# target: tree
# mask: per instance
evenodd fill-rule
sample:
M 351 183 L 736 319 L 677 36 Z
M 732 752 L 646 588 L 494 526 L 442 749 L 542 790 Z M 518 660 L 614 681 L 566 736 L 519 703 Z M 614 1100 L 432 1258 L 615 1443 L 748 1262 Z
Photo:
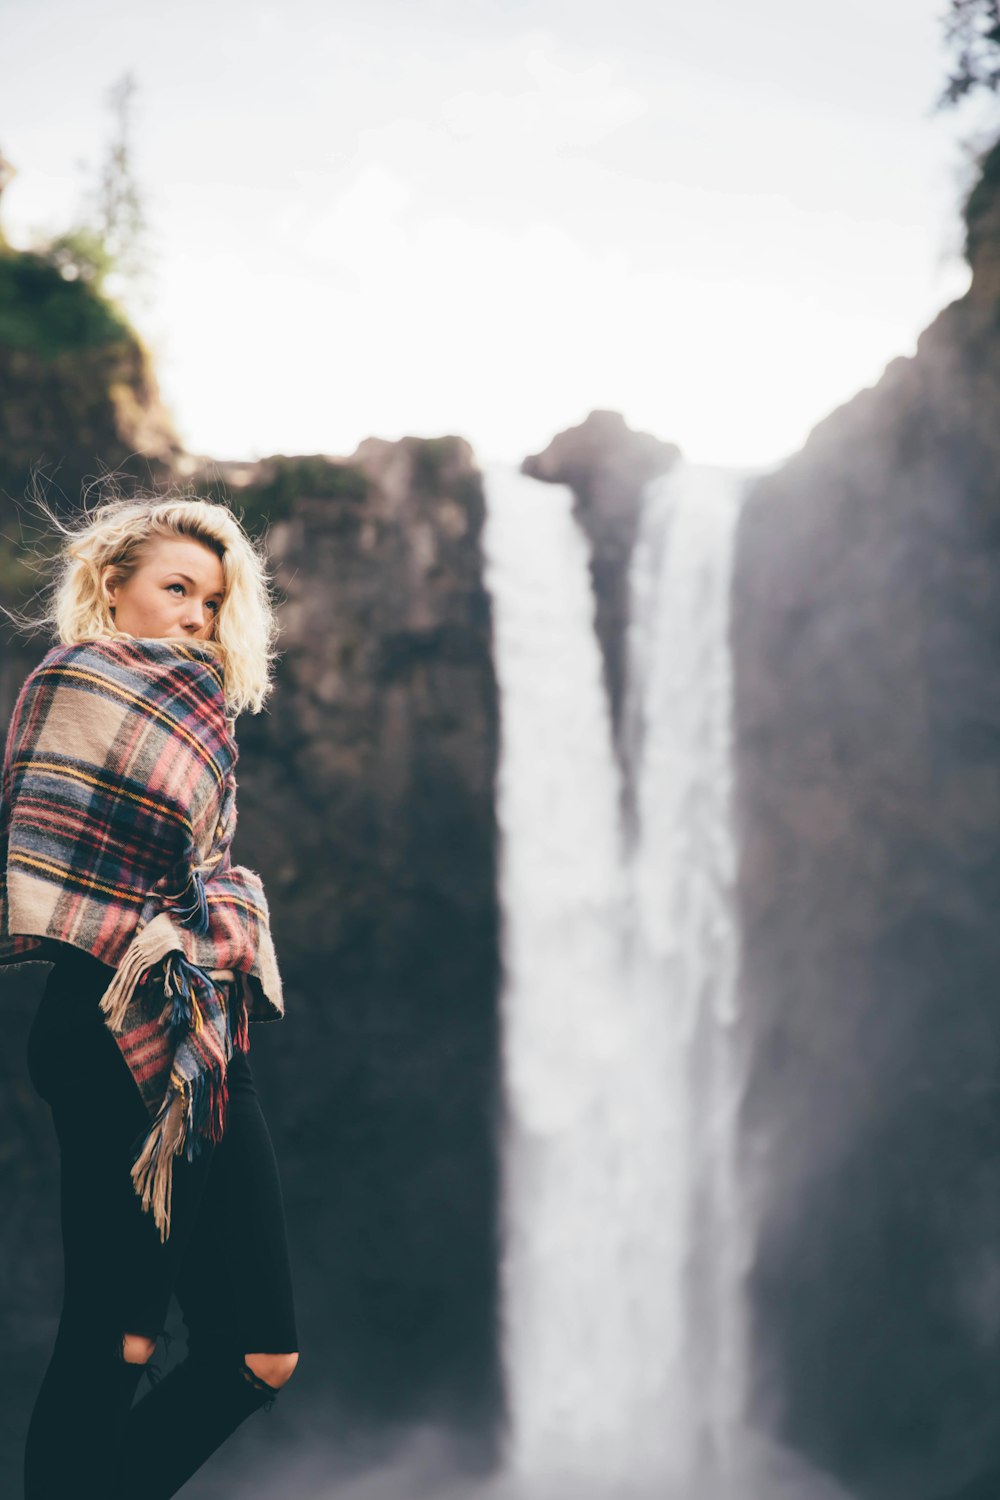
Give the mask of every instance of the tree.
M 0 150 L 0 198 L 5 189 L 16 174 L 16 170 L 12 163 L 8 161 Z M 7 243 L 3 231 L 2 223 L 0 223 L 0 252 L 4 249 Z
M 948 83 L 937 101 L 938 107 L 953 106 L 975 89 L 983 88 L 992 93 L 1000 92 L 1000 0 L 949 0 L 948 10 L 943 18 L 946 44 L 956 51 L 955 70 L 949 76 Z
M 134 175 L 132 152 L 132 111 L 137 85 L 130 71 L 113 85 L 107 95 L 114 122 L 113 132 L 97 182 L 89 194 L 80 223 L 49 243 L 45 256 L 69 279 L 83 278 L 101 291 L 110 276 L 136 282 L 146 270 L 146 220 L 142 197 Z

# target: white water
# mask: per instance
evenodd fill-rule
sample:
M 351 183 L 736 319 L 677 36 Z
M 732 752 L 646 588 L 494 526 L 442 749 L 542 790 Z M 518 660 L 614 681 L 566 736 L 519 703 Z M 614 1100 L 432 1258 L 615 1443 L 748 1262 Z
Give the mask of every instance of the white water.
M 517 1493 L 630 1497 L 744 1492 L 728 1482 L 739 1471 L 745 1364 L 741 1284 L 749 1249 L 749 1224 L 738 1188 L 736 1116 L 741 1088 L 736 984 L 738 936 L 733 906 L 735 856 L 731 830 L 729 592 L 732 535 L 745 476 L 683 466 L 649 488 L 635 557 L 624 746 L 633 784 L 623 800 L 593 619 L 586 538 L 571 516 L 571 493 L 496 465 L 487 470 L 486 577 L 492 597 L 502 720 L 498 798 L 505 975 L 503 1009 L 505 1082 L 503 1316 L 509 1420 L 508 1477 Z M 624 800 L 632 812 L 626 837 L 619 810 Z

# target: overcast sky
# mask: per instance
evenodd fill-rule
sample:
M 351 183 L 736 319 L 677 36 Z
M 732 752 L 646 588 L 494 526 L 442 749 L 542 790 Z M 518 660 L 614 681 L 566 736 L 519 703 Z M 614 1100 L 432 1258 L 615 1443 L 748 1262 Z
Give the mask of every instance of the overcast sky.
M 6 233 L 17 244 L 70 222 L 110 131 L 106 89 L 129 68 L 138 78 L 134 148 L 155 250 L 146 304 L 136 313 L 182 438 L 191 450 L 224 459 L 299 452 L 349 453 L 363 436 L 464 434 L 483 461 L 518 460 L 596 406 L 620 409 L 630 424 L 676 442 L 693 461 L 769 465 L 799 446 L 814 423 L 913 349 L 920 330 L 967 285 L 958 215 L 969 172 L 963 144 L 989 119 L 983 108 L 931 113 L 947 71 L 939 18 L 946 0 L 687 0 L 281 0 L 174 0 L 170 6 L 134 0 L 1 0 L 0 146 L 19 171 L 3 200 Z

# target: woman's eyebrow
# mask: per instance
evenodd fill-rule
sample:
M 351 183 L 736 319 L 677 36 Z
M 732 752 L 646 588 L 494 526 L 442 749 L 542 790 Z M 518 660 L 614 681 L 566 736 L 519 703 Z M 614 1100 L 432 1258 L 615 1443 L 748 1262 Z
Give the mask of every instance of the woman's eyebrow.
M 164 576 L 169 577 L 179 577 L 190 584 L 195 585 L 195 580 L 189 576 L 178 570 L 174 570 Z M 221 594 L 224 591 L 218 590 L 213 592 L 217 594 Z

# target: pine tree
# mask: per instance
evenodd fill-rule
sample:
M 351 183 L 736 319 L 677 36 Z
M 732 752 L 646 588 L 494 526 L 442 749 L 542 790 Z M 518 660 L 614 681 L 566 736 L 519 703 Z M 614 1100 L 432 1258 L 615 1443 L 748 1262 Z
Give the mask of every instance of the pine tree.
M 1000 0 L 949 0 L 948 10 L 943 18 L 946 44 L 955 50 L 955 68 L 937 102 L 939 107 L 954 106 L 973 90 L 984 89 L 992 93 L 1000 92 Z
M 113 120 L 113 131 L 96 184 L 90 191 L 79 223 L 49 244 L 46 257 L 69 279 L 81 278 L 103 291 L 109 277 L 134 282 L 145 272 L 147 226 L 142 197 L 134 174 L 132 144 L 132 114 L 137 85 L 130 71 L 112 85 L 107 97 Z

